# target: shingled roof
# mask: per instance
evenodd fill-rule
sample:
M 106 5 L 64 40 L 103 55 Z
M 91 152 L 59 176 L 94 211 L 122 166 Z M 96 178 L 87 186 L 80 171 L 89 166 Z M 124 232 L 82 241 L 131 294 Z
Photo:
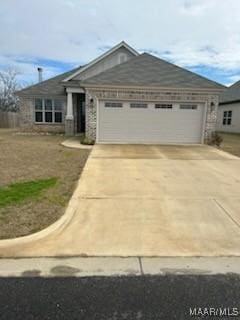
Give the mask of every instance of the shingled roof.
M 24 95 L 39 96 L 44 95 L 42 96 L 54 95 L 56 96 L 65 94 L 64 87 L 63 83 L 62 82 L 65 78 L 69 76 L 75 72 L 79 69 L 79 67 L 49 79 L 36 84 L 28 87 L 17 92 L 18 95 Z
M 147 53 L 142 54 L 133 58 L 126 62 L 116 66 L 100 74 L 83 81 L 82 85 L 105 85 L 128 86 L 160 87 L 180 88 L 213 89 L 224 89 L 225 87 L 218 83 L 210 80 L 203 77 L 166 61 L 158 58 Z
M 240 100 L 240 79 L 239 81 L 235 83 L 224 91 L 224 92 L 220 97 L 220 104 L 228 103 L 233 102 L 239 102 Z
M 90 85 L 124 86 L 151 87 L 185 88 L 188 89 L 212 89 L 223 90 L 226 88 L 220 84 L 203 77 L 166 61 L 158 58 L 147 53 L 144 53 L 136 57 L 132 58 L 126 62 L 105 71 L 97 75 L 80 82 L 70 80 L 64 84 L 63 81 L 65 79 L 75 73 L 79 68 L 79 67 L 57 76 L 41 82 L 17 92 L 20 96 L 22 95 L 37 96 L 64 95 L 65 93 L 64 85 L 66 86 L 71 85 L 75 86 L 80 84 L 82 87 Z M 240 97 L 240 82 L 235 84 L 230 92 L 230 88 L 225 92 L 223 96 L 225 100 L 225 94 L 232 98 L 233 97 Z

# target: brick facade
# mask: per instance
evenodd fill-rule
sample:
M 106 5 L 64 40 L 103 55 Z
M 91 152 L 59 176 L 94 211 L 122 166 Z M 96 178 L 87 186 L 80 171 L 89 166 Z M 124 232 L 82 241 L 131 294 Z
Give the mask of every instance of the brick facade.
M 97 98 L 93 92 L 91 92 L 91 93 L 87 91 L 86 94 L 86 121 L 85 130 L 86 130 L 85 134 L 87 138 L 91 139 L 96 140 L 96 130 L 97 116 L 96 112 L 97 104 Z
M 215 131 L 217 118 L 218 94 L 214 94 L 205 92 L 196 92 L 178 91 L 166 92 L 162 91 L 134 90 L 92 89 L 86 91 L 86 137 L 90 139 L 96 140 L 97 110 L 97 106 L 98 100 L 121 100 L 152 101 L 187 102 L 197 102 L 207 104 L 207 109 L 205 121 L 205 126 L 204 139 L 207 143 L 211 136 L 211 133 Z M 21 129 L 25 131 L 60 133 L 65 133 L 68 125 L 64 120 L 63 123 L 59 124 L 51 123 L 53 124 L 35 123 L 34 120 L 34 99 L 39 97 L 20 97 L 20 121 Z M 77 132 L 77 110 L 76 112 L 77 98 L 75 94 L 73 96 L 73 105 L 74 121 L 70 124 L 74 126 L 74 132 Z M 61 98 L 64 102 L 63 118 L 65 120 L 66 106 L 66 96 L 56 97 L 56 99 Z
M 64 123 L 66 107 L 66 96 L 56 97 L 56 99 L 60 99 L 64 101 L 63 116 L 63 122 L 61 123 L 35 123 L 35 111 L 34 102 L 35 98 L 43 98 L 41 97 L 27 97 L 21 96 L 20 99 L 20 128 L 22 131 L 33 132 L 38 132 L 59 133 L 64 133 L 65 131 L 65 123 Z M 46 97 L 44 98 L 54 99 L 54 97 Z
M 93 89 L 87 90 L 86 97 L 86 134 L 87 138 L 96 140 L 96 127 L 97 121 L 96 117 L 97 103 L 98 99 L 107 100 L 125 100 L 148 101 L 190 102 L 194 102 L 203 103 L 207 106 L 206 118 L 204 119 L 205 123 L 204 140 L 207 143 L 211 137 L 212 132 L 215 132 L 216 128 L 217 114 L 218 98 L 218 94 L 214 94 L 205 92 L 201 92 L 173 91 L 172 92 L 139 90 L 107 90 Z

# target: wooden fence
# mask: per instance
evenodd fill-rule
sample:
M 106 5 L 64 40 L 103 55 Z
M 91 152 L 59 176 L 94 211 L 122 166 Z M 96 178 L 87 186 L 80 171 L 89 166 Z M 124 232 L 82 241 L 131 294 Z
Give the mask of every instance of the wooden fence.
M 15 128 L 19 127 L 19 113 L 15 112 L 4 112 L 0 111 L 0 128 Z

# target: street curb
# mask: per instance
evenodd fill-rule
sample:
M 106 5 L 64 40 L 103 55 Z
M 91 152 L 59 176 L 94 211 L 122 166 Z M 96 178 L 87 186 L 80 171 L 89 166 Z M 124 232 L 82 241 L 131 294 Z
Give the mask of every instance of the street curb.
M 73 257 L 69 258 L 52 257 L 50 258 L 34 258 L 12 259 L 0 259 L 0 277 L 42 277 L 46 278 L 59 277 L 89 277 L 100 276 L 104 277 L 129 276 L 166 276 L 170 275 L 179 276 L 203 276 L 236 274 L 240 276 L 240 257 L 198 257 L 171 257 L 160 258 L 154 257 L 150 258 L 144 257 L 130 257 L 126 258 L 120 257 Z

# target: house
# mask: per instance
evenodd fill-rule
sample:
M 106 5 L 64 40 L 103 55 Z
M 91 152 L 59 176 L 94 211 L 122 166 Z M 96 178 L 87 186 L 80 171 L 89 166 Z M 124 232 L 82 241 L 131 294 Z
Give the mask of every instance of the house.
M 216 128 L 217 109 L 219 96 L 224 89 L 222 85 L 205 78 L 147 53 L 140 54 L 123 41 L 116 46 L 88 64 L 27 88 L 19 92 L 21 103 L 21 126 L 23 130 L 58 132 L 64 132 L 68 135 L 85 132 L 86 137 L 94 140 L 98 143 L 150 143 L 175 144 L 184 143 L 188 144 L 203 143 L 208 140 Z
M 217 130 L 221 132 L 225 132 L 240 133 L 240 81 L 238 81 L 227 89 L 223 93 L 220 97 L 218 112 L 217 117 Z

